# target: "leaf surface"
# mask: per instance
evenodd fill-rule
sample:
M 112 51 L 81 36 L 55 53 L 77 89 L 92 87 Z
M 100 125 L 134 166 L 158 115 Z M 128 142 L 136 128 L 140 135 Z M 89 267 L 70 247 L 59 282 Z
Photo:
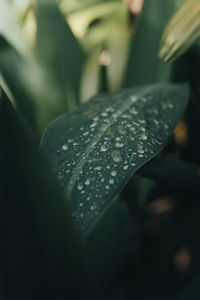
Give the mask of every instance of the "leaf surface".
M 163 63 L 158 57 L 157 55 L 160 45 L 160 39 L 165 26 L 167 23 L 174 9 L 175 5 L 175 0 L 164 1 L 156 0 L 152 0 L 150 1 L 144 1 L 143 9 L 136 24 L 135 32 L 133 34 L 130 43 L 130 50 L 127 65 L 127 69 L 125 75 L 124 86 L 127 87 L 135 86 L 143 84 L 148 84 L 168 81 L 171 69 L 168 65 Z
M 82 49 L 73 34 L 64 17 L 60 11 L 56 1 L 37 0 L 35 4 L 35 9 L 37 24 L 37 36 L 36 51 L 38 56 L 42 61 L 50 76 L 53 78 L 54 82 L 63 94 L 62 99 L 66 104 L 66 111 L 75 108 L 79 101 L 79 94 L 81 73 L 84 60 L 84 54 Z
M 101 215 L 111 200 L 124 186 L 136 170 L 143 164 L 149 160 L 165 146 L 184 110 L 187 102 L 188 91 L 186 86 L 180 85 L 153 85 L 150 86 L 125 90 L 119 93 L 107 94 L 103 94 L 95 97 L 90 101 L 71 113 L 60 117 L 48 127 L 42 141 L 41 146 L 46 149 L 50 157 L 54 162 L 58 172 L 58 176 L 70 200 L 73 211 L 76 224 L 78 229 L 86 234 L 92 225 Z
M 125 202 L 121 202 L 115 197 L 125 186 L 136 170 L 158 153 L 167 143 L 186 106 L 188 95 L 188 88 L 183 85 L 154 85 L 124 90 L 119 93 L 97 95 L 72 113 L 61 116 L 48 127 L 41 142 L 41 146 L 48 154 L 56 170 L 58 177 L 70 203 L 76 227 L 79 232 L 95 273 L 102 285 L 107 283 L 118 271 L 130 250 L 137 244 L 139 220 L 130 217 Z M 118 227 L 122 227 L 121 232 Z M 109 249 L 114 249 L 110 253 Z

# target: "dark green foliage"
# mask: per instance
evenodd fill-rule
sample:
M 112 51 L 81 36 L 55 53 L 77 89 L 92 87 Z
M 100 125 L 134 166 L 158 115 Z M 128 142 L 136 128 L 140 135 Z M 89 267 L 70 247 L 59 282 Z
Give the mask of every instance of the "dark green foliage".
M 137 21 L 135 31 L 132 36 L 130 43 L 130 50 L 128 59 L 127 68 L 125 75 L 124 85 L 128 87 L 159 82 L 165 82 L 169 80 L 169 78 L 171 67 L 160 60 L 157 55 L 160 45 L 160 40 L 163 30 L 173 11 L 175 6 L 175 0 L 164 1 L 156 0 L 152 0 L 150 1 L 144 1 L 144 6 L 142 12 Z
M 187 102 L 188 91 L 186 86 L 160 85 L 155 85 L 142 88 L 136 88 L 108 95 L 104 94 L 95 97 L 71 113 L 61 117 L 48 127 L 42 141 L 42 148 L 46 150 L 55 168 L 64 190 L 69 200 L 77 230 L 80 232 L 85 244 L 90 244 L 85 246 L 89 257 L 91 256 L 92 266 L 100 278 L 105 281 L 113 271 L 120 267 L 121 263 L 137 240 L 133 233 L 138 230 L 130 222 L 124 204 L 113 198 L 120 192 L 137 169 L 154 156 L 165 146 L 183 112 Z M 116 228 L 113 233 L 112 225 L 107 220 L 109 216 Z M 118 252 L 108 251 L 114 247 L 118 247 Z M 123 227 L 126 232 L 119 230 L 122 221 Z M 109 271 L 102 266 L 109 265 Z M 110 239 L 108 233 L 111 229 Z M 121 244 L 124 244 L 121 252 Z
M 55 165 L 61 183 L 71 204 L 78 230 L 84 232 L 84 235 L 92 229 L 89 227 L 99 219 L 102 212 L 108 205 L 115 195 L 120 192 L 133 174 L 138 168 L 158 153 L 166 144 L 183 112 L 187 102 L 188 94 L 187 86 L 159 85 L 153 85 L 142 88 L 138 88 L 127 90 L 117 93 L 97 96 L 71 113 L 61 117 L 49 126 L 42 140 L 42 146 L 46 151 Z M 102 200 L 102 193 L 105 194 Z
M 62 100 L 66 107 L 66 110 L 71 110 L 77 106 L 79 102 L 79 96 L 81 72 L 84 59 L 84 54 L 80 46 L 75 38 L 61 13 L 58 8 L 56 1 L 37 0 L 35 6 L 36 18 L 38 27 L 37 32 L 36 52 L 44 64 L 54 84 L 57 84 L 58 93 L 62 93 Z M 73 60 L 75 56 L 77 60 Z
M 48 165 L 31 140 L 31 136 L 27 129 L 25 124 L 19 117 L 3 93 L 1 94 L 0 103 L 0 109 L 2 123 L 4 132 L 3 139 L 4 143 L 2 148 L 3 162 L 3 200 L 1 197 L 1 203 L 3 219 L 4 239 L 2 244 L 4 252 L 3 262 L 4 266 L 3 271 L 4 287 L 5 299 L 66 299 L 66 294 L 70 295 L 73 299 L 80 299 L 87 298 L 92 296 L 92 287 L 89 283 L 88 277 L 85 271 L 85 264 L 80 251 L 78 239 L 76 235 L 68 206 L 59 186 L 50 171 Z M 79 282 L 79 289 L 77 289 L 77 282 Z
M 83 0 L 66 1 L 33 0 L 23 13 L 16 5 L 17 1 L 2 0 L 0 11 L 0 85 L 5 90 L 0 93 L 0 113 L 2 128 L 1 149 L 2 189 L 3 261 L 3 285 L 0 296 L 6 299 L 46 299 L 165 300 L 179 300 L 194 299 L 199 292 L 200 261 L 199 257 L 200 243 L 200 167 L 199 120 L 200 108 L 199 43 L 170 67 L 157 58 L 162 32 L 174 9 L 180 1 L 144 0 L 143 10 L 136 23 L 134 34 L 130 40 L 130 49 L 125 72 L 121 75 L 126 49 L 120 48 L 127 39 L 131 25 L 128 21 L 128 8 L 114 0 L 110 1 Z M 98 90 L 97 85 L 103 94 L 96 95 L 82 105 L 79 101 Z M 24 34 L 31 24 L 37 29 L 30 40 Z M 114 93 L 110 93 L 119 87 L 124 76 L 124 89 Z M 43 134 L 40 151 L 37 146 Z

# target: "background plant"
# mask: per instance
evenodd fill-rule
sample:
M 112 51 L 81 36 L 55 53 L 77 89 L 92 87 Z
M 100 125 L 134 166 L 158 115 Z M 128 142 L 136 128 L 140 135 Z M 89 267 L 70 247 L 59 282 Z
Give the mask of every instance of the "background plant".
M 4 133 L 2 143 L 4 179 L 3 217 L 4 233 L 4 282 L 2 294 L 6 299 L 85 299 L 192 299 L 199 294 L 199 196 L 200 182 L 199 155 L 200 151 L 199 134 L 200 92 L 198 24 L 199 1 L 187 0 L 179 10 L 185 14 L 184 5 L 193 7 L 195 27 L 188 10 L 187 16 L 189 33 L 182 37 L 178 52 L 168 49 L 167 36 L 173 35 L 175 42 L 177 33 L 182 31 L 180 12 L 170 21 L 177 26 L 167 30 L 162 40 L 161 56 L 172 57 L 173 65 L 164 64 L 157 55 L 163 30 L 181 1 L 145 1 L 140 16 L 136 18 L 129 10 L 130 5 L 120 1 L 49 1 L 45 0 L 23 1 L 7 1 L 1 0 L 0 27 L 1 114 Z M 175 61 L 183 52 L 187 53 Z

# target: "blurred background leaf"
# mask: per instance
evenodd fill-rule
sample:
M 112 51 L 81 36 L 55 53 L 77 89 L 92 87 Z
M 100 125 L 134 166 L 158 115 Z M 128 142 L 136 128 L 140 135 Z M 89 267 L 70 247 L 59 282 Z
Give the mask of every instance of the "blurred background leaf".
M 117 0 L 113 1 L 95 1 L 88 4 L 80 9 L 70 11 L 69 7 L 66 1 L 61 1 L 61 8 L 67 19 L 76 37 L 79 38 L 81 43 L 87 54 L 87 65 L 91 66 L 93 61 L 95 71 L 98 76 L 96 76 L 96 91 L 91 84 L 83 85 L 87 82 L 90 82 L 91 78 L 83 78 L 82 89 L 84 92 L 81 97 L 83 101 L 88 100 L 90 96 L 92 96 L 100 90 L 101 82 L 101 77 L 100 70 L 104 65 L 106 72 L 108 89 L 112 91 L 117 90 L 121 87 L 126 60 L 128 47 L 129 31 L 128 20 L 129 22 L 128 6 L 120 1 Z M 94 61 L 94 53 L 96 53 L 99 51 L 98 55 Z M 95 65 L 99 67 L 96 70 Z M 87 76 L 88 72 L 83 74 Z M 92 82 L 94 84 L 94 78 Z M 85 92 L 87 89 L 88 93 Z
M 36 53 L 41 60 L 48 74 L 52 79 L 52 81 L 60 93 L 60 97 L 66 107 L 66 111 L 70 111 L 78 105 L 79 101 L 80 80 L 81 76 L 82 67 L 84 60 L 84 54 L 81 48 L 66 22 L 60 11 L 56 1 L 37 0 L 35 3 L 35 9 L 37 25 L 36 46 Z
M 127 87 L 159 82 L 165 82 L 169 80 L 170 71 L 170 67 L 162 62 L 157 56 L 158 50 L 159 50 L 160 40 L 163 30 L 171 15 L 173 11 L 176 3 L 172 0 L 166 1 L 154 0 L 149 1 L 144 1 L 142 12 L 137 21 L 135 29 L 130 42 L 130 49 L 124 81 L 124 86 Z
M 176 60 L 188 50 L 200 37 L 200 2 L 197 0 L 185 0 L 180 7 L 176 11 L 168 23 L 165 29 L 161 39 L 161 45 L 159 55 L 163 60 L 170 63 Z
M 47 124 L 57 116 L 75 107 L 79 101 L 79 90 L 82 65 L 84 60 L 84 55 L 79 45 L 58 9 L 56 2 L 40 1 L 40 5 L 37 8 L 37 14 L 35 20 L 37 27 L 36 40 L 40 43 L 35 45 L 28 41 L 25 34 L 24 36 L 19 28 L 21 41 L 20 45 L 24 43 L 26 51 L 24 51 L 17 45 L 12 37 L 12 27 L 14 32 L 21 26 L 20 22 L 12 9 L 12 5 L 5 2 L 7 8 L 4 12 L 8 14 L 9 28 L 9 35 L 4 28 L 8 24 L 1 22 L 2 33 L 0 53 L 0 68 L 3 79 L 20 108 L 36 133 L 39 137 Z M 13 67 L 15 70 L 16 76 L 13 76 Z M 22 105 L 30 107 L 25 109 Z M 33 8 L 31 13 L 35 14 Z M 51 24 L 53 24 L 52 30 L 50 28 Z M 51 22 L 54 17 L 54 23 Z
M 2 163 L 4 196 L 1 200 L 1 205 L 3 212 L 3 223 L 4 237 L 2 245 L 4 254 L 3 265 L 4 292 L 6 299 L 65 299 L 69 296 L 72 299 L 83 299 L 83 297 L 95 299 L 93 293 L 93 288 L 88 277 L 86 265 L 83 258 L 83 254 L 80 250 L 78 238 L 75 231 L 68 203 L 62 193 L 58 184 L 47 163 L 38 151 L 31 135 L 26 125 L 19 115 L 13 108 L 9 101 L 1 89 L 0 102 L 0 111 L 2 119 L 3 133 L 3 145 L 1 145 L 3 159 Z M 80 287 L 77 290 L 77 281 Z

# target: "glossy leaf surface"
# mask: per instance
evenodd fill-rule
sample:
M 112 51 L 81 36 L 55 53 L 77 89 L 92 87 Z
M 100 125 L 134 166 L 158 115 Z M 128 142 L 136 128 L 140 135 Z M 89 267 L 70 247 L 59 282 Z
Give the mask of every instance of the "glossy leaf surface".
M 43 138 L 41 145 L 48 153 L 56 168 L 58 176 L 70 202 L 77 229 L 85 236 L 91 229 L 101 218 L 113 199 L 123 188 L 136 170 L 160 151 L 167 143 L 177 123 L 181 117 L 186 106 L 188 95 L 187 87 L 183 85 L 153 85 L 144 87 L 125 90 L 119 93 L 107 94 L 103 94 L 95 97 L 87 103 L 81 106 L 70 114 L 62 116 L 49 126 Z

